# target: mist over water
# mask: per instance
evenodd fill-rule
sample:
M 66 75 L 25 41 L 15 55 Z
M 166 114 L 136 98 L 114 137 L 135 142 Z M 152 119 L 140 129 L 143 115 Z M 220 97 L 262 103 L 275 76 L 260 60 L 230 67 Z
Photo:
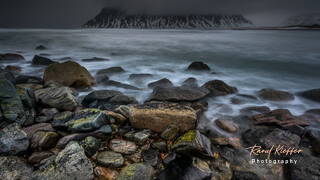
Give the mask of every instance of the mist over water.
M 88 69 L 94 75 L 100 69 L 116 66 L 122 66 L 127 73 L 111 76 L 110 79 L 143 88 L 142 91 L 127 90 L 100 86 L 92 87 L 96 89 L 115 89 L 136 97 L 142 103 L 152 91 L 146 87 L 148 83 L 163 78 L 168 78 L 177 86 L 190 76 L 198 79 L 200 85 L 210 80 L 220 79 L 237 88 L 241 94 L 254 94 L 262 88 L 272 88 L 289 91 L 293 93 L 314 88 L 320 88 L 320 48 L 319 43 L 320 35 L 319 31 L 243 31 L 221 30 L 210 31 L 192 30 L 145 30 L 115 29 L 55 30 L 4 30 L 0 31 L 0 53 L 17 52 L 25 56 L 27 62 L 7 63 L 3 65 L 18 65 L 23 67 L 23 73 L 29 75 L 42 75 L 42 67 L 36 67 L 31 65 L 30 61 L 35 54 L 46 53 L 48 57 L 54 60 L 66 57 L 70 57 Z M 258 104 L 231 105 L 230 99 L 234 94 L 226 97 L 212 98 L 207 115 L 210 119 L 217 113 L 231 115 L 237 115 L 240 108 L 256 105 L 268 105 L 271 109 L 282 108 L 289 108 L 295 115 L 302 114 L 306 109 L 319 108 L 318 104 L 312 102 L 296 96 L 295 101 L 279 103 L 262 101 Z M 190 72 L 184 71 L 192 61 L 203 61 L 209 65 L 215 73 L 197 72 Z M 140 83 L 128 80 L 128 76 L 133 73 L 151 73 L 155 76 Z M 107 58 L 111 61 L 99 62 L 84 62 L 80 60 L 93 57 Z M 36 51 L 35 47 L 41 44 L 47 46 L 48 50 Z

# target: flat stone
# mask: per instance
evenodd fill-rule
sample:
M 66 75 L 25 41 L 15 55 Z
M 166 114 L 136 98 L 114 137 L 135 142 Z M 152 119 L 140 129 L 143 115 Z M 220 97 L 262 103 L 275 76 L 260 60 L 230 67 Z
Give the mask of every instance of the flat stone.
M 141 163 L 134 163 L 136 164 L 131 164 L 123 168 L 120 173 L 117 179 L 118 180 L 151 180 L 152 178 L 153 173 L 153 169 L 150 165 L 146 165 Z
M 19 125 L 16 123 L 12 124 L 11 124 L 1 130 L 0 131 L 0 154 L 9 155 L 15 155 L 27 150 L 29 146 L 29 140 L 26 133 L 22 130 L 21 129 L 20 125 Z
M 233 133 L 237 131 L 238 130 L 238 126 L 234 123 L 231 121 L 218 119 L 218 120 L 215 121 L 215 124 L 222 129 L 228 132 Z
M 119 153 L 124 154 L 134 154 L 132 153 L 136 152 L 137 148 L 136 144 L 130 141 L 127 141 L 119 139 L 112 139 L 110 142 L 109 146 L 111 150 L 112 150 Z
M 116 153 L 111 151 L 102 151 L 104 152 L 99 152 L 97 156 L 97 162 L 104 166 L 109 167 L 115 168 L 120 167 L 122 166 L 124 162 L 124 158 L 123 157 L 120 153 Z
M 112 75 L 122 73 L 126 71 L 121 67 L 109 67 L 111 68 L 102 69 L 97 72 L 97 75 L 105 74 L 108 75 Z

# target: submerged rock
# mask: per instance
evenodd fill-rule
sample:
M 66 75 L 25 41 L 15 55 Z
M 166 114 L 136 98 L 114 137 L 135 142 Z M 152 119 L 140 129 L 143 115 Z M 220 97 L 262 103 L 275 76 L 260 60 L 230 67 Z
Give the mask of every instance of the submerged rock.
M 119 106 L 129 118 L 132 127 L 139 129 L 150 129 L 156 132 L 162 132 L 170 125 L 177 125 L 179 128 L 179 132 L 184 132 L 195 128 L 197 120 L 197 116 L 195 111 L 190 107 L 172 103 L 150 103 L 146 104 L 127 107 L 125 106 Z
M 75 142 L 71 142 L 60 152 L 58 154 L 49 166 L 41 168 L 33 173 L 33 179 L 38 180 L 46 179 L 47 180 L 55 180 L 59 179 L 72 180 L 76 179 L 87 180 L 92 180 L 94 176 L 93 175 L 93 166 L 90 161 L 85 155 L 83 148 L 79 144 Z
M 276 101 L 287 101 L 294 100 L 294 95 L 291 94 L 291 93 L 284 91 L 277 90 L 273 89 L 263 89 L 259 91 L 258 92 L 258 96 L 263 99 L 265 100 Z
M 251 107 L 247 107 L 240 109 L 241 114 L 249 116 L 257 115 L 258 114 L 263 114 L 268 113 L 272 110 L 269 107 L 265 106 L 249 106 Z
M 132 85 L 123 83 L 117 81 L 111 80 L 105 80 L 107 81 L 103 81 L 102 84 L 106 86 L 111 86 L 125 89 L 136 90 L 140 90 L 140 88 L 138 88 Z
M 212 157 L 213 155 L 211 148 L 211 143 L 209 139 L 205 136 L 200 133 L 199 131 L 195 130 L 191 130 L 186 133 L 178 138 L 174 143 L 172 147 L 172 148 L 175 152 L 188 155 L 188 154 L 193 156 L 197 154 L 198 155 L 206 156 L 208 157 Z
M 75 97 L 74 98 L 73 92 L 70 88 L 66 87 L 53 87 L 49 88 L 41 89 L 35 91 L 35 96 L 38 103 L 41 103 L 49 106 L 50 107 L 51 107 L 63 110 L 72 110 L 76 108 L 78 104 Z
M 53 61 L 50 59 L 42 56 L 36 55 L 35 55 L 32 60 L 32 64 L 35 65 L 42 65 L 47 66 L 51 64 L 58 63 L 54 61 Z
M 22 55 L 11 53 L 7 53 L 5 54 L 0 54 L 0 61 L 8 61 L 21 60 L 25 60 L 25 59 Z
M 153 173 L 153 169 L 150 165 L 146 165 L 141 163 L 137 163 L 135 164 L 131 164 L 123 168 L 120 173 L 117 179 L 118 180 L 151 180 L 152 178 Z
M 9 125 L 1 130 L 0 133 L 0 154 L 11 155 L 15 155 L 27 150 L 29 146 L 29 140 L 26 133 L 24 132 L 18 124 L 14 123 L 14 124 Z
M 154 88 L 154 89 L 150 97 L 149 96 L 149 100 L 164 101 L 170 101 L 174 102 L 183 101 L 196 101 L 202 99 L 208 95 L 209 93 L 209 91 L 207 89 L 198 87 L 192 87 L 183 86 L 179 87 L 161 88 L 160 87 Z
M 103 74 L 108 75 L 112 75 L 125 72 L 125 70 L 121 67 L 109 67 L 111 68 L 102 69 L 97 72 L 97 75 L 101 75 Z
M 47 50 L 48 48 L 46 46 L 42 45 L 39 45 L 34 49 L 39 50 Z
M 5 68 L 6 71 L 10 71 L 16 73 L 17 73 L 21 72 L 22 68 L 19 66 L 17 66 L 7 65 Z
M 196 78 L 191 78 L 193 77 L 189 78 L 184 81 L 183 81 L 182 85 L 185 86 L 194 87 L 198 87 L 198 82 Z
M 81 60 L 84 62 L 100 62 L 109 61 L 109 59 L 97 57 L 91 57 L 93 58 L 83 59 Z
M 210 91 L 210 95 L 215 96 L 224 96 L 229 94 L 233 94 L 237 92 L 238 92 L 237 88 L 230 86 L 224 82 L 220 80 L 213 80 L 205 83 L 202 87 L 208 89 Z
M 15 122 L 21 125 L 25 123 L 26 119 L 24 108 L 22 101 L 19 95 L 18 94 L 16 89 L 11 82 L 6 79 L 2 78 L 0 78 L 0 110 L 1 108 L 3 118 L 8 122 Z
M 103 112 L 97 109 L 84 109 L 74 113 L 71 117 L 67 116 L 66 118 L 62 118 L 56 119 L 52 122 L 52 124 L 54 128 L 58 128 L 65 129 L 72 132 L 86 132 L 93 131 L 105 125 L 110 124 L 110 118 Z
M 174 86 L 172 82 L 168 79 L 166 78 L 162 78 L 164 79 L 160 79 L 160 80 L 149 83 L 148 86 L 150 88 L 161 87 L 165 88 L 166 87 L 172 87 Z
M 88 70 L 77 63 L 72 61 L 68 61 L 63 63 L 58 63 L 52 64 L 46 68 L 44 74 L 43 78 L 45 82 L 52 81 L 58 82 L 59 83 L 65 86 L 69 86 L 77 88 L 84 88 L 89 87 L 95 84 L 95 80 L 94 79 L 88 71 Z
M 116 153 L 111 151 L 102 151 L 104 152 L 99 152 L 97 156 L 97 162 L 102 165 L 108 167 L 117 168 L 122 166 L 124 162 L 124 158 L 123 157 L 120 153 Z
M 320 89 L 313 89 L 311 90 L 305 91 L 300 93 L 301 96 L 310 100 L 317 101 L 315 102 L 320 102 Z
M 206 64 L 202 62 L 196 61 L 197 62 L 193 62 L 188 66 L 187 70 L 202 71 L 209 71 L 210 69 L 210 67 Z
M 0 179 L 5 180 L 31 180 L 31 175 L 33 170 L 31 166 L 30 166 L 22 159 L 18 157 L 13 156 L 3 157 L 5 156 L 0 156 Z
M 128 79 L 131 80 L 135 80 L 146 79 L 151 78 L 154 76 L 151 74 L 131 74 Z

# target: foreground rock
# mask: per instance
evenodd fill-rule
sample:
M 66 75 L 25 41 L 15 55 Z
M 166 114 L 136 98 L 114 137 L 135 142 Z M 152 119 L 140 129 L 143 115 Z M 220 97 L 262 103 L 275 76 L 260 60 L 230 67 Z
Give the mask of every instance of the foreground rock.
M 75 97 L 74 98 L 73 92 L 70 88 L 66 87 L 52 87 L 50 88 L 40 89 L 35 91 L 35 97 L 37 102 L 48 106 L 51 107 L 63 110 L 73 110 L 78 104 Z
M 237 88 L 230 86 L 224 82 L 220 80 L 213 80 L 205 83 L 202 87 L 208 89 L 210 91 L 210 95 L 215 96 L 224 96 L 229 94 L 233 94 L 237 92 L 238 91 Z
M 210 92 L 207 89 L 199 87 L 194 87 L 182 86 L 180 87 L 176 87 L 162 88 L 158 87 L 154 89 L 150 97 L 149 96 L 149 100 L 164 101 L 170 101 L 174 102 L 185 101 L 196 101 L 202 99 L 207 96 Z
M 135 164 L 131 164 L 122 169 L 117 179 L 118 180 L 151 180 L 152 178 L 153 173 L 153 169 L 150 165 L 146 165 L 141 163 L 137 163 Z
M 149 83 L 148 86 L 150 88 L 161 87 L 165 88 L 166 87 L 173 87 L 173 83 L 168 79 L 166 78 L 162 78 L 164 79 L 160 79 L 160 80 Z
M 258 92 L 258 96 L 263 99 L 265 100 L 274 101 L 287 101 L 294 100 L 294 96 L 290 93 L 285 91 L 283 91 L 272 89 L 263 89 L 259 91 Z
M 29 140 L 26 133 L 25 132 L 21 130 L 21 128 L 18 124 L 14 123 L 14 124 L 9 125 L 0 131 L 0 154 L 11 155 L 15 155 L 27 150 L 29 146 Z
M 238 126 L 231 121 L 219 119 L 215 121 L 215 124 L 222 129 L 228 132 L 233 133 L 237 131 L 238 130 Z
M 129 117 L 130 122 L 132 127 L 140 129 L 150 129 L 156 132 L 162 132 L 170 125 L 175 125 L 179 127 L 179 131 L 184 132 L 195 128 L 197 119 L 196 111 L 191 108 L 190 107 L 172 103 L 150 103 L 148 104 L 138 105 L 129 107 L 127 106 L 120 106 L 120 110 L 125 116 Z
M 211 143 L 209 139 L 205 136 L 200 133 L 199 131 L 195 130 L 191 130 L 186 133 L 178 138 L 174 143 L 172 147 L 172 149 L 176 152 L 183 154 L 194 156 L 196 155 L 200 155 L 210 157 L 214 156 L 213 155 L 211 148 Z
M 6 157 L 2 156 L 0 156 L 0 179 L 5 180 L 19 180 L 17 179 L 24 180 L 31 180 L 32 168 L 32 167 L 28 165 L 25 161 L 17 157 L 11 156 Z
M 297 164 L 289 164 L 286 166 L 287 172 L 288 170 L 288 179 L 293 179 L 302 180 L 306 179 L 311 180 L 318 180 L 320 176 L 320 160 L 319 158 L 304 154 L 303 156 L 299 155 L 292 158 L 293 159 L 297 160 Z
M 79 111 L 78 111 L 73 114 L 70 116 L 63 116 L 60 118 L 56 118 L 52 123 L 53 127 L 58 129 L 67 130 L 73 132 L 87 132 L 96 130 L 105 125 L 110 124 L 110 118 L 103 112 L 97 109 L 84 109 Z
M 123 157 L 120 153 L 116 153 L 111 151 L 104 151 L 99 153 L 98 152 L 97 159 L 98 163 L 106 167 L 111 167 L 115 168 L 120 167 L 122 166 L 124 162 L 124 158 Z
M 16 122 L 21 125 L 26 121 L 26 118 L 22 101 L 20 97 L 17 93 L 16 89 L 11 82 L 4 78 L 0 78 L 0 105 L 1 113 L 4 119 L 5 120 L 10 123 L 11 122 Z
M 25 60 L 25 59 L 22 55 L 11 53 L 7 53 L 5 54 L 0 54 L 0 61 L 8 61 L 21 60 Z
M 125 154 L 132 154 L 137 151 L 137 147 L 138 148 L 134 142 L 122 140 L 120 139 L 114 139 L 110 141 L 110 145 L 109 145 L 111 150 L 114 150 L 112 151 L 120 153 Z
M 52 81 L 58 82 L 59 83 L 65 86 L 69 86 L 77 88 L 84 88 L 89 87 L 95 84 L 95 80 L 94 79 L 88 71 L 83 67 L 77 63 L 72 61 L 68 61 L 63 63 L 58 63 L 52 64 L 45 69 L 44 76 L 43 78 L 45 82 Z
M 32 60 L 32 64 L 35 65 L 41 65 L 48 66 L 48 65 L 56 63 L 56 62 L 51 60 L 51 59 L 37 55 L 35 55 Z
M 87 180 L 93 180 L 93 166 L 90 161 L 86 156 L 83 149 L 77 142 L 72 142 L 67 145 L 65 149 L 64 149 L 51 161 L 49 160 L 48 164 L 33 173 L 33 179 L 38 180 L 46 179 L 47 180 L 55 180 L 59 179 L 72 180 L 76 179 Z
M 320 89 L 314 89 L 306 91 L 300 93 L 301 96 L 308 99 L 318 102 L 320 102 Z
M 210 69 L 210 67 L 206 64 L 202 62 L 193 62 L 188 66 L 187 70 L 202 71 L 209 71 Z

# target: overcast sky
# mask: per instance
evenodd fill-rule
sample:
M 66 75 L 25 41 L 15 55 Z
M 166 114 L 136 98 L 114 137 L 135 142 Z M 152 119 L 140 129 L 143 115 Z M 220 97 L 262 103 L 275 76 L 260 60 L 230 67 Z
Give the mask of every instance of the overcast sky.
M 164 14 L 183 14 L 187 13 L 198 14 L 216 13 L 231 14 L 242 14 L 257 25 L 276 25 L 284 21 L 287 17 L 295 15 L 320 12 L 320 0 L 0 0 L 0 27 L 17 28 L 77 28 L 96 15 L 104 7 L 115 7 L 125 9 L 131 13 L 138 12 Z

